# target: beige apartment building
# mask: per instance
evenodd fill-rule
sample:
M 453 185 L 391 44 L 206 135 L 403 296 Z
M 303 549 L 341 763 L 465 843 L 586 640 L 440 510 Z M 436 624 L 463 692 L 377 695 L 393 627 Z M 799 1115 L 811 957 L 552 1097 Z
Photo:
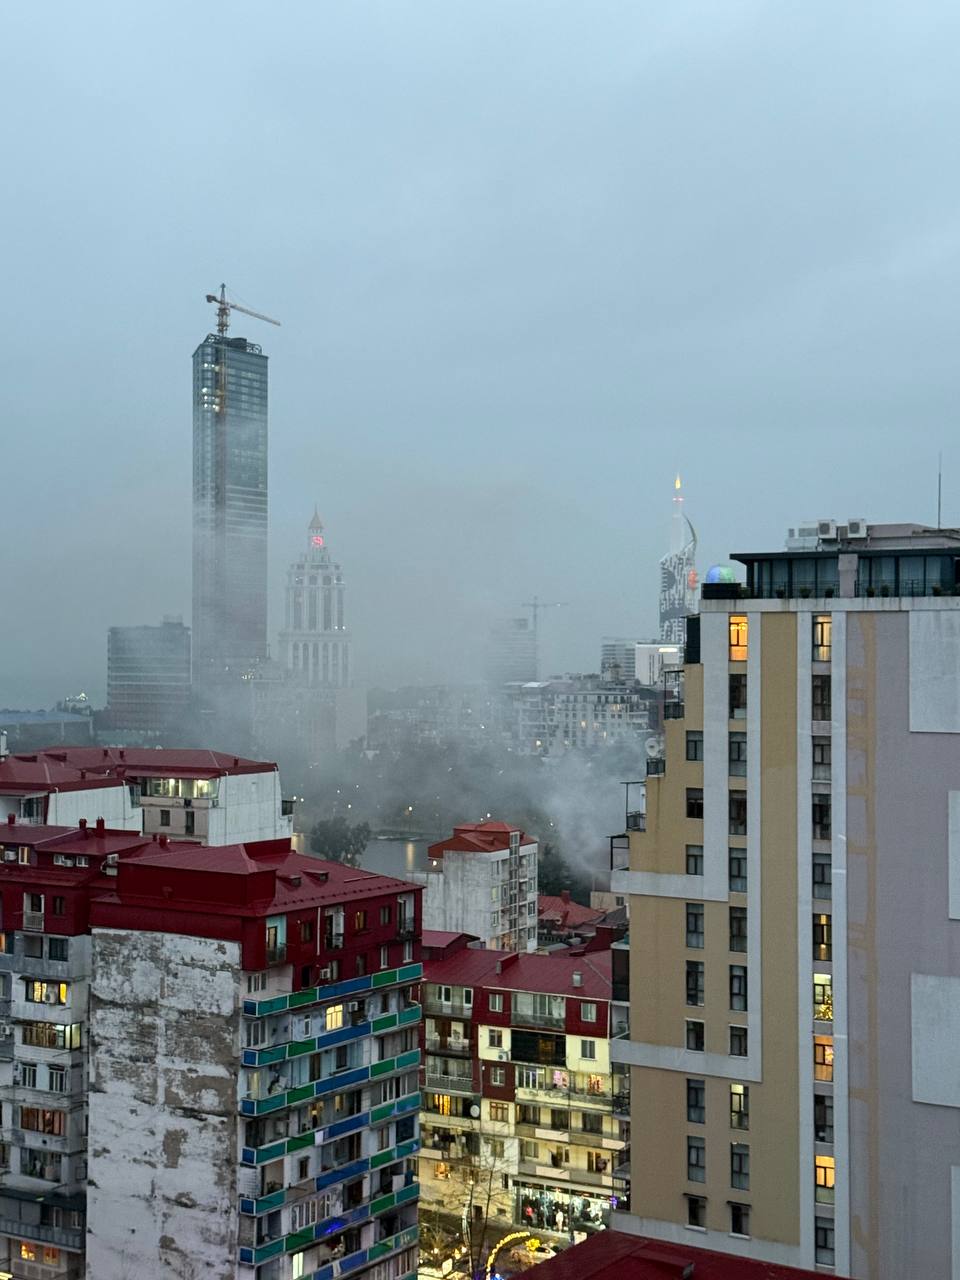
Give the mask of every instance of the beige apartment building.
M 628 855 L 612 875 L 612 891 L 629 896 L 631 1036 L 612 1043 L 613 1058 L 631 1069 L 631 1213 L 614 1215 L 620 1229 L 865 1280 L 919 1276 L 960 1277 L 960 604 L 960 532 L 852 521 L 845 527 L 826 522 L 786 551 L 735 556 L 746 569 L 746 584 L 708 581 L 688 635 L 682 704 L 666 725 L 665 765 L 652 762 L 644 812 L 626 814 Z

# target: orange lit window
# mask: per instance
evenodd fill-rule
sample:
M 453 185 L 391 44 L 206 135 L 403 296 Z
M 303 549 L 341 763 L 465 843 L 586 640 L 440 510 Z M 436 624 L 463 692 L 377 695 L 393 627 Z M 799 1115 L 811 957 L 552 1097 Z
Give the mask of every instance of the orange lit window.
M 814 1078 L 819 1081 L 833 1081 L 834 1050 L 832 1037 L 814 1037 Z
M 731 615 L 729 619 L 729 661 L 745 661 L 747 657 L 748 635 L 748 622 L 746 617 L 742 616 Z
M 835 1172 L 835 1162 L 834 1157 L 817 1155 L 815 1159 L 815 1198 L 818 1203 L 834 1203 Z

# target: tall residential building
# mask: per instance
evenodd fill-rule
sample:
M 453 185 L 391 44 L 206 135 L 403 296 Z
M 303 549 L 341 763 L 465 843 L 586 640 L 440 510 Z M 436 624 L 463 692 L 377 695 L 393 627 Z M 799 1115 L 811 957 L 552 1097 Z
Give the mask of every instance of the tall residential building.
M 232 684 L 267 656 L 267 420 L 268 402 L 267 359 L 259 345 L 218 333 L 208 335 L 193 354 L 193 676 L 202 697 L 208 700 L 221 684 Z
M 224 1280 L 329 1280 L 344 1274 L 375 1280 L 412 1280 L 416 1270 L 419 979 L 418 891 L 410 884 L 294 854 L 285 839 L 206 849 L 90 826 L 71 831 L 9 824 L 0 831 L 0 889 L 4 926 L 0 979 L 8 1020 L 0 1024 L 0 1102 L 4 1119 L 0 1192 L 0 1273 L 27 1278 L 126 1280 L 131 1274 L 209 1276 Z
M 344 602 L 344 581 L 341 566 L 332 559 L 319 515 L 316 509 L 307 531 L 307 543 L 304 551 L 288 570 L 284 611 L 284 629 L 280 635 L 280 656 L 286 671 L 310 686 L 345 687 L 351 680 L 350 642 L 346 624 Z
M 506 688 L 502 697 L 508 711 L 506 729 L 516 750 L 523 754 L 558 755 L 570 750 L 603 748 L 627 741 L 642 746 L 659 724 L 657 691 L 639 686 L 635 681 L 613 680 L 595 676 L 571 675 L 564 679 L 531 682 Z
M 517 951 L 537 950 L 538 889 L 538 843 L 518 829 L 498 820 L 457 825 L 452 835 L 428 847 L 429 870 L 410 874 L 425 887 L 423 909 L 426 929 L 471 934 L 480 939 L 485 947 Z
M 179 618 L 165 617 L 159 626 L 111 627 L 108 632 L 107 667 L 107 707 L 98 719 L 100 732 L 107 729 L 116 741 L 118 735 L 146 740 L 183 732 L 189 715 L 191 698 L 191 646 L 190 631 Z
M 434 1208 L 461 1217 L 487 1217 L 489 1246 L 513 1224 L 569 1236 L 606 1225 L 615 1191 L 614 1172 L 628 1141 L 627 1097 L 610 1064 L 610 1041 L 627 1030 L 627 1008 L 612 1003 L 611 953 L 526 955 L 469 948 L 464 937 L 424 934 L 423 1143 L 420 1160 L 424 1213 Z
M 492 627 L 489 634 L 485 656 L 484 677 L 487 683 L 496 686 L 514 682 L 536 681 L 538 674 L 538 650 L 536 629 L 528 618 L 516 617 L 498 620 Z
M 680 476 L 676 475 L 671 526 L 670 550 L 660 561 L 659 622 L 661 643 L 683 645 L 685 637 L 685 619 L 696 610 L 697 574 L 695 563 L 697 542 L 695 530 L 684 512 Z
M 666 767 L 647 779 L 645 813 L 628 813 L 629 866 L 613 875 L 613 891 L 630 895 L 632 1033 L 614 1055 L 632 1070 L 632 1211 L 619 1225 L 647 1236 L 683 1242 L 692 1228 L 713 1249 L 870 1280 L 960 1275 L 960 1086 L 956 1050 L 960 1034 L 960 662 L 960 531 L 822 521 L 812 547 L 735 556 L 746 568 L 746 583 L 705 584 L 700 617 L 688 632 L 682 717 L 666 722 Z

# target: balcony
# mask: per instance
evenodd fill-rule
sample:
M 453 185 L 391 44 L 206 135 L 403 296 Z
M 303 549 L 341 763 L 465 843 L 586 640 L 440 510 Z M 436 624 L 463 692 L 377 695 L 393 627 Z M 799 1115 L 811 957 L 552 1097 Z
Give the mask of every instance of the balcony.
M 425 997 L 423 1003 L 426 1014 L 448 1017 L 471 1019 L 473 1012 L 472 1004 L 466 1005 L 459 1001 L 442 1001 L 434 997 Z
M 0 1234 L 11 1236 L 17 1239 L 33 1241 L 78 1251 L 84 1249 L 85 1235 L 83 1230 L 66 1228 L 29 1222 L 14 1218 L 0 1217 Z M 44 1273 L 58 1280 L 63 1273 L 59 1272 L 51 1272 L 49 1268 L 45 1268 Z
M 405 917 L 400 917 L 397 922 L 397 927 L 396 935 L 399 941 L 413 940 L 417 935 L 415 925 L 413 921 Z
M 285 944 L 280 944 L 275 946 L 266 948 L 266 962 L 268 965 L 284 963 L 286 958 L 286 948 Z
M 563 1031 L 565 1024 L 565 1017 L 563 1013 L 558 1014 L 533 1012 L 527 1013 L 518 1013 L 515 1009 L 511 1015 L 511 1027 L 532 1027 L 540 1029 L 549 1029 Z
M 628 1091 L 613 1094 L 612 1100 L 614 1116 L 630 1119 L 630 1095 Z
M 663 708 L 663 720 L 675 720 L 684 718 L 684 702 L 677 700 L 665 701 Z
M 427 1036 L 424 1041 L 427 1052 L 440 1054 L 448 1056 L 467 1057 L 472 1057 L 472 1047 L 469 1039 L 452 1039 L 433 1036 Z
M 24 931 L 39 932 L 44 932 L 44 912 L 23 911 L 23 927 Z
M 428 1071 L 424 1072 L 425 1089 L 441 1092 L 453 1092 L 465 1094 L 472 1094 L 474 1090 L 472 1075 L 451 1075 Z
M 656 757 L 652 758 L 648 758 L 646 762 L 646 774 L 648 777 L 653 776 L 661 776 L 665 774 L 666 761 L 664 757 Z
M 645 811 L 635 811 L 626 813 L 626 831 L 646 832 L 646 816 Z

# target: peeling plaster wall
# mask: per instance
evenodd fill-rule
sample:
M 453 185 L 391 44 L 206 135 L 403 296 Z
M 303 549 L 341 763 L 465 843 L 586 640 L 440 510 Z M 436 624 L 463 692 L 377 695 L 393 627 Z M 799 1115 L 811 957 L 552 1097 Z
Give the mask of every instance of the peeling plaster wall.
M 238 1116 L 236 1092 L 239 1059 L 240 955 L 238 944 L 173 935 L 98 929 L 93 934 L 93 974 L 90 990 L 91 1081 L 89 1099 L 87 1280 L 131 1280 L 135 1277 L 180 1280 L 232 1280 L 236 1273 Z

